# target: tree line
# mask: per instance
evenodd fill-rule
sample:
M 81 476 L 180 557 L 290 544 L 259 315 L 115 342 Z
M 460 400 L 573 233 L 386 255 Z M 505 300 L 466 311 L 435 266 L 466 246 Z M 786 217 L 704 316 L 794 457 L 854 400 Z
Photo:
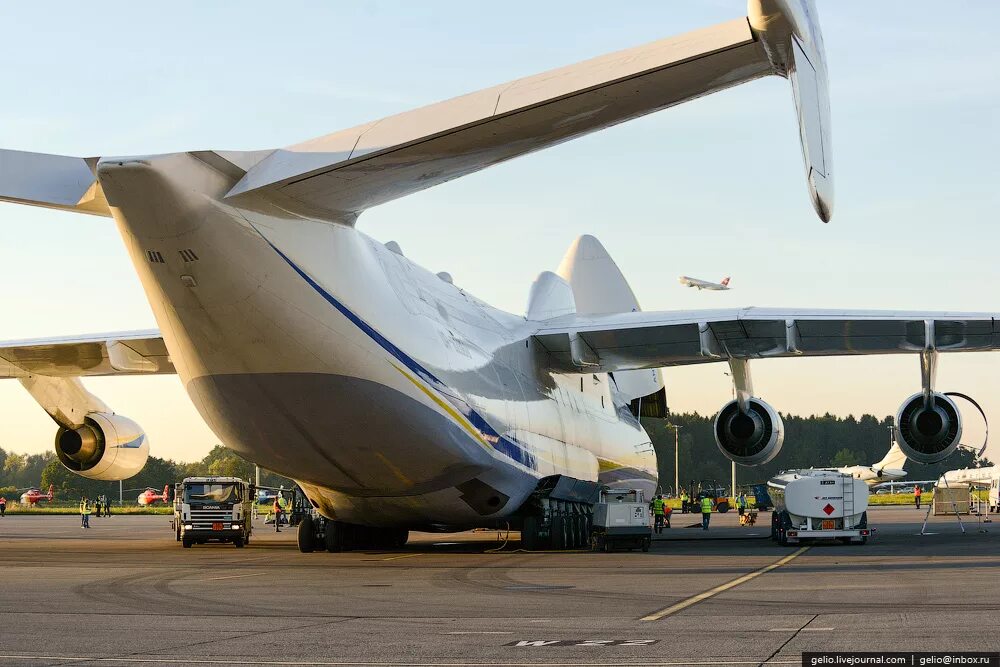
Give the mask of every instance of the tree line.
M 834 467 L 871 464 L 881 460 L 890 446 L 890 416 L 880 419 L 871 415 L 841 417 L 826 415 L 805 417 L 784 415 L 785 445 L 773 461 L 758 467 L 738 467 L 738 485 L 763 482 L 782 470 L 813 467 Z M 691 481 L 718 480 L 724 487 L 729 485 L 731 465 L 715 444 L 713 429 L 714 415 L 704 416 L 697 413 L 679 413 L 664 419 L 644 419 L 643 424 L 650 436 L 657 454 L 661 487 L 665 492 L 672 489 L 674 477 L 674 425 L 678 425 L 680 483 L 684 486 Z M 8 452 L 0 447 L 0 494 L 15 500 L 20 494 L 19 489 L 36 486 L 44 491 L 52 484 L 58 501 L 105 494 L 112 498 L 118 498 L 118 483 L 88 480 L 65 469 L 52 452 L 31 455 Z M 150 456 L 142 472 L 123 482 L 127 489 L 161 488 L 189 476 L 217 475 L 254 480 L 254 464 L 218 444 L 200 462 L 184 463 Z M 936 479 L 947 470 L 992 464 L 986 459 L 975 461 L 972 451 L 960 450 L 939 464 L 923 465 L 908 461 L 905 466 L 911 479 Z M 261 485 L 290 488 L 293 481 L 261 468 Z M 133 502 L 137 492 L 129 492 Z
M 826 414 L 805 417 L 782 414 L 785 427 L 784 447 L 770 463 L 754 467 L 737 466 L 737 485 L 745 485 L 765 482 L 780 471 L 813 467 L 838 467 L 854 465 L 870 465 L 882 459 L 891 445 L 890 432 L 892 417 L 878 418 L 872 415 L 840 417 Z M 679 480 L 682 487 L 693 481 L 718 480 L 722 486 L 730 486 L 731 462 L 718 450 L 713 433 L 714 415 L 701 415 L 697 413 L 670 414 L 668 419 L 643 419 L 642 424 L 649 434 L 657 454 L 661 489 L 669 492 L 674 483 L 675 435 L 673 425 L 679 426 L 678 437 Z M 905 467 L 911 480 L 937 480 L 946 470 L 993 465 L 986 459 L 975 460 L 973 451 L 960 449 L 942 462 L 926 465 L 907 460 Z
M 46 492 L 50 484 L 54 487 L 55 501 L 77 501 L 81 496 L 94 497 L 103 494 L 116 501 L 119 494 L 119 483 L 86 479 L 66 469 L 52 452 L 31 455 L 8 452 L 0 447 L 0 495 L 16 501 L 24 488 L 36 487 Z M 124 488 L 131 490 L 123 496 L 126 504 L 133 504 L 140 490 L 150 487 L 160 491 L 164 485 L 172 485 L 186 477 L 199 476 L 231 476 L 253 481 L 255 477 L 255 465 L 232 451 L 218 444 L 200 461 L 186 463 L 150 456 L 143 470 L 133 477 L 123 481 Z M 294 481 L 261 468 L 261 485 L 267 486 L 291 488 Z

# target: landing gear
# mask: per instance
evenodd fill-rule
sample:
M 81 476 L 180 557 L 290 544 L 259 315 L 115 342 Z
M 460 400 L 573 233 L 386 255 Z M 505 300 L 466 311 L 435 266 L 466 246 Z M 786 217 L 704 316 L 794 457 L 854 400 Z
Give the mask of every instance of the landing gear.
M 521 538 L 521 547 L 526 550 L 571 550 L 587 548 L 591 545 L 592 504 L 588 503 L 560 501 L 543 498 L 538 506 L 531 508 L 529 513 L 522 519 Z
M 315 534 L 315 522 L 311 516 L 307 515 L 300 521 L 297 530 L 297 541 L 298 547 L 301 553 L 312 553 L 315 548 L 316 539 Z

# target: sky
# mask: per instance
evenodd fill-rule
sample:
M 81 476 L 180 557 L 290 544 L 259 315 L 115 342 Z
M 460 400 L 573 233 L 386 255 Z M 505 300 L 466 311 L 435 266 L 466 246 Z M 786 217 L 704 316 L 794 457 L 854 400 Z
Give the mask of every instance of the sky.
M 575 236 L 597 235 L 621 267 L 645 311 L 746 306 L 997 311 L 1000 168 L 998 3 L 867 0 L 818 0 L 830 71 L 836 200 L 833 221 L 825 226 L 814 215 L 806 192 L 790 86 L 774 76 L 527 156 L 371 210 L 359 219 L 358 228 L 381 241 L 396 240 L 411 259 L 434 271 L 447 270 L 464 289 L 505 310 L 523 314 L 530 284 L 541 270 L 553 270 Z M 235 3 L 174 0 L 170 3 L 102 2 L 1 3 L 0 11 L 0 147 L 65 155 L 106 156 L 207 149 L 253 150 L 279 147 L 502 82 L 746 15 L 740 0 L 602 1 L 473 3 L 461 0 Z M 111 220 L 0 203 L 0 340 L 155 327 L 152 314 Z M 756 361 L 752 365 L 756 393 L 786 414 L 889 414 L 921 386 L 917 356 Z M 219 441 L 201 421 L 176 377 L 92 379 L 84 383 L 111 407 L 144 425 L 156 456 L 185 460 L 199 459 Z M 38 453 L 51 448 L 56 426 L 15 381 L 0 382 L 0 448 Z M 992 418 L 1000 418 L 1000 353 L 945 355 L 939 363 L 938 388 L 974 395 Z M 724 364 L 666 370 L 670 409 L 714 413 L 731 396 Z M 697 292 L 676 283 L 681 273 L 713 280 L 732 275 L 730 292 Z M 982 442 L 982 419 L 963 406 L 970 445 Z

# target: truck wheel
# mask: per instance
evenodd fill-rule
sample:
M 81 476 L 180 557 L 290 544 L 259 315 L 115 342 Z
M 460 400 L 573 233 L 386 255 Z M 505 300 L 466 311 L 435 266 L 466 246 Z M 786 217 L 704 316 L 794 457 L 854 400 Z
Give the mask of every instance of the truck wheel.
M 188 538 L 182 538 L 182 544 L 183 548 L 191 548 L 192 546 L 192 542 L 193 541 Z
M 315 546 L 315 541 L 314 522 L 311 516 L 306 515 L 299 524 L 297 530 L 297 542 L 300 553 L 313 553 Z
M 722 502 L 718 504 L 717 509 L 718 512 L 724 514 L 730 510 L 730 506 L 728 502 Z
M 233 543 L 236 548 L 243 548 L 244 546 L 244 539 L 241 537 L 236 537 L 238 538 L 234 538 Z
M 651 538 L 644 538 L 642 542 L 641 551 L 645 553 L 649 551 L 650 546 Z
M 181 541 L 181 533 L 179 525 L 176 530 L 176 536 L 175 534 L 176 541 Z

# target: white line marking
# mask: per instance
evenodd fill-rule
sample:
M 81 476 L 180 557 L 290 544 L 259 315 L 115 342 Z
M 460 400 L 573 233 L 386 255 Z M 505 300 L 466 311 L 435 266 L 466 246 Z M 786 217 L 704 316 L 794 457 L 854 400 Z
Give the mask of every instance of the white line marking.
M 214 577 L 205 579 L 198 581 L 213 581 L 239 578 L 257 576 L 261 576 L 269 573 L 265 572 L 261 572 L 259 573 L 255 573 L 232 575 L 218 577 Z
M 768 631 L 771 632 L 787 632 L 810 631 L 814 632 L 817 631 L 831 631 L 836 628 L 830 627 L 807 627 L 805 628 L 773 628 Z
M 450 631 L 443 634 L 450 635 L 504 635 L 513 634 L 513 632 L 503 631 Z
M 775 562 L 765 567 L 699 594 L 677 603 L 671 606 L 641 618 L 640 620 L 645 622 L 656 621 L 680 611 L 725 591 L 740 585 L 786 564 L 808 550 L 811 547 L 805 546 Z

